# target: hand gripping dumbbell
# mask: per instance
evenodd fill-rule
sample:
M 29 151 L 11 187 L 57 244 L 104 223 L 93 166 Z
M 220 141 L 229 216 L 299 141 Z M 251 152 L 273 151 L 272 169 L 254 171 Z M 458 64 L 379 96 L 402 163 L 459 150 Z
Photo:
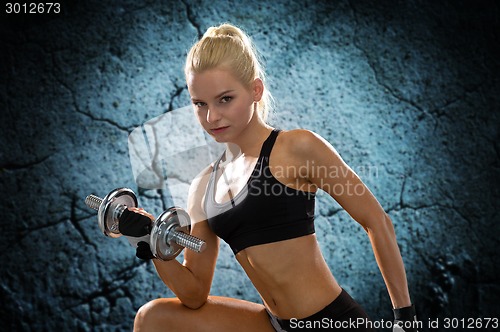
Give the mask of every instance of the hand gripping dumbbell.
M 171 207 L 162 213 L 153 223 L 150 235 L 148 237 L 151 250 L 154 256 L 162 260 L 173 260 L 185 247 L 196 252 L 201 252 L 206 248 L 206 243 L 202 240 L 190 235 L 191 223 L 189 215 L 182 208 L 176 207 Z M 103 199 L 94 195 L 87 196 L 84 203 L 89 207 L 98 211 L 97 217 L 99 226 L 102 232 L 107 236 L 115 238 L 122 236 L 119 230 L 119 219 L 125 209 L 137 207 L 138 202 L 136 196 L 133 191 L 127 188 L 119 188 L 112 191 L 106 196 Z

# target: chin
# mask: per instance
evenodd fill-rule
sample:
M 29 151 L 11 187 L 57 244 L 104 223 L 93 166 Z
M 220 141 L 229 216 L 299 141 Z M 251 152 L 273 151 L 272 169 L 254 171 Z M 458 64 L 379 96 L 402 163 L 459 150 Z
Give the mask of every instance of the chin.
M 215 134 L 209 131 L 208 132 L 208 133 L 216 142 L 221 143 L 226 143 L 231 142 L 231 138 L 235 135 L 233 135 L 229 132 L 219 133 L 220 134 Z
M 219 143 L 225 143 L 229 141 L 225 135 L 215 135 L 209 131 L 207 131 L 208 135 L 214 140 Z
M 228 142 L 227 139 L 224 139 L 220 137 L 216 137 L 212 136 L 215 141 L 219 143 L 226 143 Z

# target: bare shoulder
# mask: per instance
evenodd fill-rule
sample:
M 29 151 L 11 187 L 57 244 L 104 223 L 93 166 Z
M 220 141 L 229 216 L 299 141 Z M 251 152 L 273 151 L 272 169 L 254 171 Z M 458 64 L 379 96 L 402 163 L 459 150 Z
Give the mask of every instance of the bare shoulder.
M 326 140 L 319 135 L 310 130 L 304 129 L 292 129 L 294 130 L 283 131 L 280 135 L 280 144 L 282 144 L 282 148 L 287 152 L 298 157 L 304 157 L 316 152 L 322 149 L 329 144 Z
M 205 190 L 208 183 L 209 176 L 210 176 L 213 169 L 213 164 L 209 164 L 211 165 L 206 166 L 203 170 L 199 172 L 191 182 L 190 187 L 190 193 L 192 192 L 196 192 L 200 189 Z
M 192 220 L 198 222 L 206 219 L 204 211 L 203 205 L 205 194 L 209 179 L 213 169 L 213 164 L 210 164 L 201 171 L 191 182 L 188 195 L 188 212 Z

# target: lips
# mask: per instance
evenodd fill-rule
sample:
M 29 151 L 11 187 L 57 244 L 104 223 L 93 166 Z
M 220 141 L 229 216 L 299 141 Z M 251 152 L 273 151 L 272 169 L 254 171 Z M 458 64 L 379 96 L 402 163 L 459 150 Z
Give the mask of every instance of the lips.
M 211 129 L 209 130 L 214 134 L 219 134 L 223 132 L 228 128 L 230 127 L 228 126 L 222 126 L 224 127 L 220 127 Z

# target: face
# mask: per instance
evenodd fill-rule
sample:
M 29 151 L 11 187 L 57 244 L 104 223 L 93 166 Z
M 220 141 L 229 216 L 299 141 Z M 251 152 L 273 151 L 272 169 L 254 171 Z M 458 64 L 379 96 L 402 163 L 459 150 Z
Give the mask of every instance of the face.
M 255 83 L 249 88 L 240 83 L 228 70 L 220 69 L 211 69 L 203 72 L 194 74 L 192 72 L 187 78 L 187 84 L 194 110 L 202 127 L 218 142 L 233 142 L 238 136 L 248 125 L 257 114 L 254 114 L 254 102 L 260 100 L 261 94 L 256 87 L 260 82 Z

